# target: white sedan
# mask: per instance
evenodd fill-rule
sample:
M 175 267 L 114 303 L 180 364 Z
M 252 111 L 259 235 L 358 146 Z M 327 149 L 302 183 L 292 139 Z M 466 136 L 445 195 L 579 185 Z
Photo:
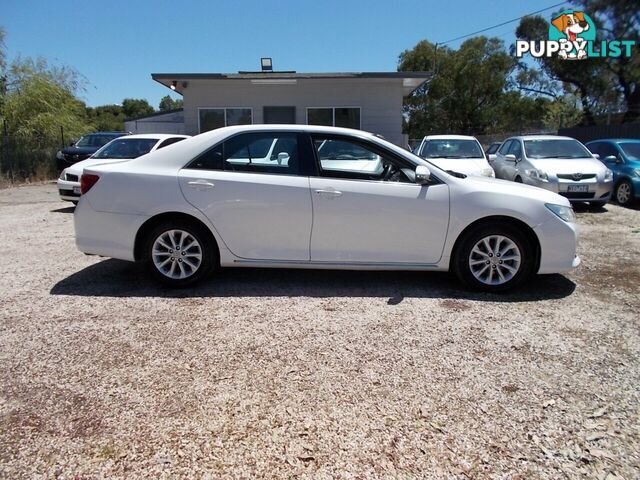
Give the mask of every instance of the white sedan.
M 474 175 L 490 177 L 495 177 L 494 171 L 487 159 L 478 140 L 474 136 L 454 135 L 431 135 L 424 137 L 420 145 L 416 150 L 416 154 L 434 164 L 442 169 L 467 175 Z
M 87 159 L 76 163 L 62 171 L 57 182 L 60 199 L 77 203 L 80 196 L 80 177 L 85 167 L 108 163 L 125 161 L 165 147 L 190 137 L 185 135 L 169 134 L 140 134 L 120 137 L 107 143 Z
M 577 237 L 573 211 L 567 199 L 546 190 L 488 178 L 454 176 L 401 148 L 371 134 L 357 130 L 301 125 L 255 125 L 219 128 L 131 161 L 85 168 L 81 181 L 83 193 L 74 215 L 77 246 L 82 252 L 144 263 L 156 278 L 171 286 L 183 286 L 202 279 L 218 267 L 255 267 L 453 271 L 469 286 L 490 291 L 506 290 L 535 274 L 565 272 L 580 264 L 576 252 Z

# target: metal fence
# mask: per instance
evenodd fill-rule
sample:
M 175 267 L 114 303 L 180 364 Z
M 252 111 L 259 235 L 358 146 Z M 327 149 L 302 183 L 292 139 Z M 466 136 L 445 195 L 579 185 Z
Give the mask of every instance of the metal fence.
M 584 143 L 589 141 L 608 138 L 631 138 L 640 139 L 640 123 L 627 123 L 623 124 L 600 125 L 590 126 L 581 126 L 559 129 L 558 134 L 560 135 L 572 137 Z
M 10 134 L 5 127 L 0 130 L 0 180 L 4 183 L 19 183 L 27 181 L 41 181 L 56 178 L 56 154 L 61 148 L 62 135 L 60 140 L 52 141 L 37 135 L 24 137 Z

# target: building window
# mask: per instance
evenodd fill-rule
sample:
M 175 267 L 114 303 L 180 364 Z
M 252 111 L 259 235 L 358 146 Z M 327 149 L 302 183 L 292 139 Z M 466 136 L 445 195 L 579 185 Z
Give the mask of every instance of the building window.
M 360 107 L 311 107 L 307 109 L 307 124 L 312 125 L 332 126 L 359 129 L 361 128 Z
M 226 126 L 241 125 L 245 125 L 252 124 L 252 108 L 199 108 L 199 131 L 200 133 Z

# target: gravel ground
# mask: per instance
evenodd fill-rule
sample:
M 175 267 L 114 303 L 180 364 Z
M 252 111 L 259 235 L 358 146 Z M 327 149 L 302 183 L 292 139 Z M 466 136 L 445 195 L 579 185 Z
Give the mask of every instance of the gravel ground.
M 571 274 L 540 277 L 514 293 L 498 296 L 466 292 L 446 274 L 267 270 L 229 270 L 195 289 L 175 292 L 153 284 L 135 264 L 83 255 L 74 248 L 72 209 L 58 199 L 53 184 L 0 190 L 0 237 L 5 259 L 0 266 L 0 477 L 7 478 L 408 478 L 640 478 L 640 414 L 639 404 L 640 211 L 611 205 L 596 213 L 580 211 L 582 266 Z

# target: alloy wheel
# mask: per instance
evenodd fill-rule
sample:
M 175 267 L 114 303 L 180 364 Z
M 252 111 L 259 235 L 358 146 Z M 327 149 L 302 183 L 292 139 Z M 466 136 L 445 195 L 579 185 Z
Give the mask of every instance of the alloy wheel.
M 486 285 L 502 285 L 509 281 L 518 273 L 521 263 L 521 254 L 520 250 L 515 242 L 509 238 L 502 235 L 489 235 L 479 240 L 471 250 L 468 260 L 470 271 L 477 280 Z
M 631 194 L 631 188 L 629 184 L 625 182 L 621 182 L 618 186 L 616 190 L 616 198 L 619 204 L 625 204 L 629 201 Z
M 164 232 L 157 237 L 153 243 L 151 255 L 153 263 L 156 269 L 165 276 L 175 280 L 184 279 L 190 277 L 196 273 L 202 264 L 202 249 L 200 244 L 192 234 L 186 231 L 178 229 L 173 229 Z

